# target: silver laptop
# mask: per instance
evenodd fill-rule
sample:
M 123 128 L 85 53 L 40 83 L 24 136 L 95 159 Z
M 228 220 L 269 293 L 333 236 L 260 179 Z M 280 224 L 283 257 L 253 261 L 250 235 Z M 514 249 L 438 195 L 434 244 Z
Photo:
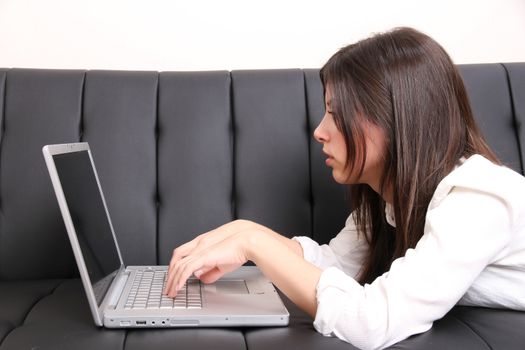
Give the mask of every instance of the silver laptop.
M 112 328 L 151 327 L 240 326 L 287 326 L 289 321 L 289 314 L 271 282 L 265 278 L 257 267 L 245 266 L 224 276 L 213 284 L 205 284 L 191 277 L 175 299 L 162 295 L 166 278 L 167 266 L 125 266 L 119 248 L 88 143 L 73 143 L 71 144 L 48 145 L 43 148 L 43 153 L 80 273 L 81 278 L 96 325 Z

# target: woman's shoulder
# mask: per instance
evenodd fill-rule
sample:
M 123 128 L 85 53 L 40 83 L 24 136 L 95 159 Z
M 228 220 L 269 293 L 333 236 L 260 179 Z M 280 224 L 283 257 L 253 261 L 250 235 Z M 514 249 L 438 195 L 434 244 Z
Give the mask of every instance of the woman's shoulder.
M 485 188 L 504 188 L 514 186 L 525 189 L 525 177 L 506 166 L 502 165 L 496 164 L 479 154 L 475 154 L 465 160 L 453 171 L 444 179 L 452 184 L 482 189 Z
M 457 167 L 439 183 L 432 199 L 430 203 L 430 207 L 435 207 L 452 191 L 458 188 L 466 192 L 472 191 L 478 193 L 483 193 L 497 197 L 501 200 L 510 203 L 521 203 L 525 195 L 525 177 L 511 169 L 505 166 L 496 164 L 480 155 L 476 154 L 471 156 L 467 159 L 463 159 Z

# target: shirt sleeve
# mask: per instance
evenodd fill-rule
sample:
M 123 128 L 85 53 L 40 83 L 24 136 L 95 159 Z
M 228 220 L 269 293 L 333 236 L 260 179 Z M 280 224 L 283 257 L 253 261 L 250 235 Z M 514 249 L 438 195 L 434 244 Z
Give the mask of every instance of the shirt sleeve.
M 358 235 L 353 215 L 350 215 L 346 221 L 345 226 L 338 235 L 331 240 L 328 244 L 320 245 L 309 237 L 301 236 L 291 238 L 300 243 L 303 250 L 304 259 L 323 270 L 330 267 L 337 267 L 338 269 L 355 278 L 359 274 L 368 247 L 368 243 L 363 235 Z
M 325 268 L 317 285 L 317 300 L 318 304 L 314 327 L 325 336 L 335 336 L 362 349 L 381 349 L 413 335 L 430 329 L 434 321 L 443 317 L 459 300 L 480 273 L 507 245 L 511 236 L 511 219 L 510 210 L 505 201 L 494 195 L 456 187 L 437 207 L 427 212 L 425 232 L 415 248 L 407 250 L 405 256 L 394 261 L 389 271 L 376 279 L 373 283 L 362 286 L 336 266 Z M 490 215 L 479 215 L 486 212 L 490 207 Z

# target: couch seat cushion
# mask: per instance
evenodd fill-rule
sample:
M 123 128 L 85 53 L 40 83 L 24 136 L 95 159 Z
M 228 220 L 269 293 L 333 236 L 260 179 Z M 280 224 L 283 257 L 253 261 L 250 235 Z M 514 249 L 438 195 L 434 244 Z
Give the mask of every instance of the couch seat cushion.
M 72 349 L 182 349 L 245 349 L 245 343 L 242 331 L 238 329 L 176 329 L 150 330 L 146 329 L 132 330 L 114 330 L 95 327 L 80 280 L 64 280 L 48 295 L 40 299 L 30 310 L 24 322 L 14 329 L 4 330 L 3 323 L 0 323 L 0 331 L 9 332 L 0 346 L 0 350 L 37 349 L 41 350 Z M 25 287 L 20 286 L 20 292 Z

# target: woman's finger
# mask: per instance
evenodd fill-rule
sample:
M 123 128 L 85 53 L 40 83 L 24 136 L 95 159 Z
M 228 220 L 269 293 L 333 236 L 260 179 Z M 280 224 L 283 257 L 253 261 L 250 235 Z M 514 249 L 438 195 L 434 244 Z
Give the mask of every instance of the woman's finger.
M 212 269 L 214 268 L 210 267 L 204 267 L 202 268 L 197 270 L 193 273 L 195 277 L 200 279 L 201 277 L 201 276 L 205 275 Z
M 168 275 L 165 293 L 170 296 L 174 296 L 194 272 L 200 270 L 198 274 L 204 279 L 205 283 L 215 281 L 226 272 L 231 271 L 246 262 L 246 258 L 241 247 L 241 234 L 237 234 L 237 236 L 231 235 L 224 237 L 210 237 L 204 240 L 204 244 L 200 244 L 186 255 L 175 262 L 170 269 Z M 214 272 L 211 271 L 216 268 Z
M 169 285 L 171 285 L 173 281 L 173 277 L 174 275 L 173 270 L 176 264 L 182 259 L 196 251 L 199 244 L 203 237 L 203 235 L 198 235 L 195 239 L 180 246 L 174 249 L 171 261 L 170 262 L 167 274 L 166 286 L 163 294 L 167 294 L 168 289 Z
M 177 269 L 177 272 L 174 278 L 173 287 L 169 296 L 174 297 L 179 290 L 183 287 L 187 280 L 193 273 L 194 271 L 203 268 L 202 259 L 189 259 L 183 264 L 181 264 L 181 267 Z
M 167 279 L 165 287 L 165 291 L 164 291 L 166 295 L 171 295 L 173 290 L 174 290 L 174 285 L 176 281 L 177 272 L 184 263 L 185 261 L 189 259 L 189 255 L 175 261 L 173 265 L 170 264 L 170 267 L 167 274 Z
M 207 283 L 207 284 L 216 282 L 219 278 L 223 276 L 225 272 L 216 267 L 209 269 L 206 273 L 202 273 L 199 278 L 203 283 Z
M 167 290 L 167 295 L 173 297 L 174 297 L 181 287 L 180 285 L 180 281 L 182 278 L 182 276 L 187 269 L 187 268 L 192 262 L 196 260 L 195 254 L 187 256 L 177 262 L 173 269 L 170 273 L 169 280 L 169 284 Z M 189 276 L 188 275 L 182 284 L 183 285 Z M 197 267 L 194 271 L 198 269 Z M 193 273 L 193 270 L 190 274 Z

